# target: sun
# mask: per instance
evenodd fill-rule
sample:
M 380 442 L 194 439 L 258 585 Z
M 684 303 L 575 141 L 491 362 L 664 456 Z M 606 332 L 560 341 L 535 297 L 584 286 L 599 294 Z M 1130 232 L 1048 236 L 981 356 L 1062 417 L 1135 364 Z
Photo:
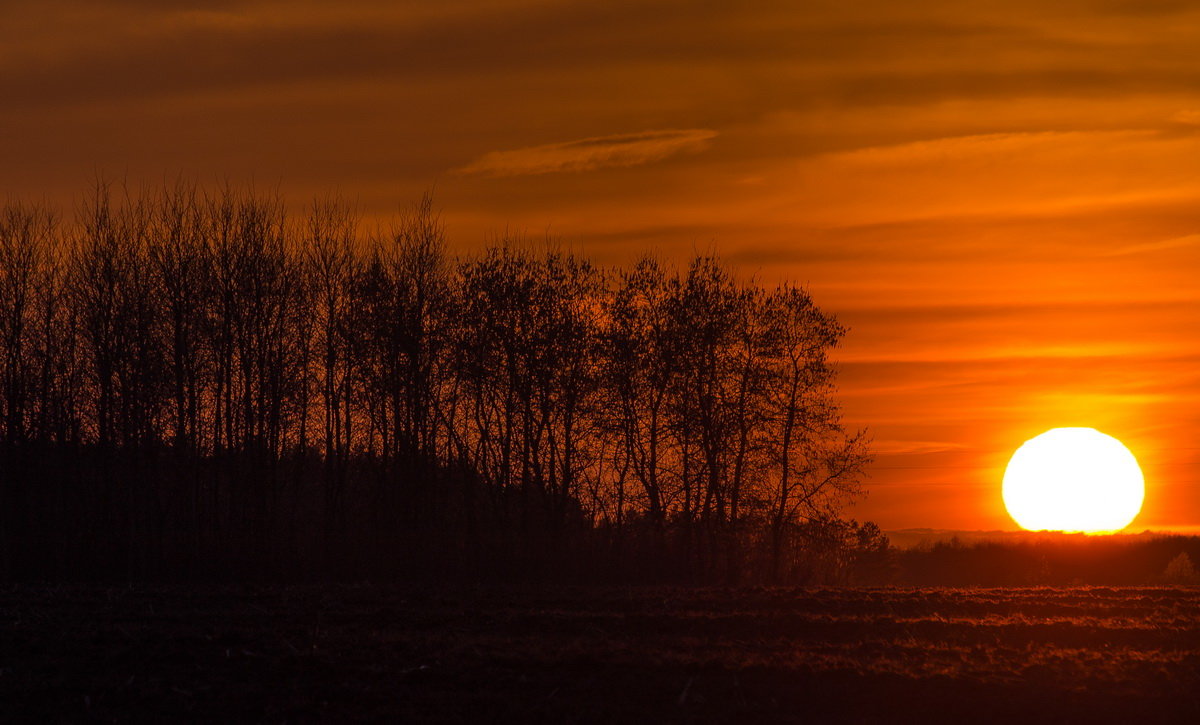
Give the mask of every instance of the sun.
M 1027 441 L 1013 455 L 1004 473 L 1002 493 L 1005 506 L 1012 517 L 1023 529 L 1099 533 L 1118 531 L 1126 527 L 1141 510 L 1144 497 L 1144 478 L 1136 458 L 1119 440 L 1092 428 L 1074 427 L 1052 429 Z

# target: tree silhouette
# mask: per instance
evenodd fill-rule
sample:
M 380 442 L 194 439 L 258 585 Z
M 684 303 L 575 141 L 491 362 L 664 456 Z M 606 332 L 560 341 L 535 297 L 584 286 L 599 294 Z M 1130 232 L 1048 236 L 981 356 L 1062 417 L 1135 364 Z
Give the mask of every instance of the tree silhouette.
M 710 256 L 698 256 L 682 269 L 648 256 L 625 268 L 604 269 L 560 247 L 507 236 L 473 256 L 456 259 L 447 252 L 444 226 L 428 195 L 380 232 L 363 236 L 354 206 L 336 197 L 317 198 L 293 216 L 279 195 L 225 185 L 208 189 L 183 181 L 137 192 L 98 180 L 67 225 L 48 207 L 9 201 L 0 212 L 0 461 L 3 576 L 87 575 L 132 577 L 323 572 L 346 576 L 384 572 L 574 572 L 586 560 L 617 577 L 643 571 L 689 580 L 832 578 L 854 558 L 844 552 L 878 548 L 878 537 L 852 535 L 837 515 L 856 494 L 868 456 L 865 438 L 840 423 L 828 353 L 846 332 L 798 286 L 763 287 Z
M 1200 575 L 1190 557 L 1186 552 L 1181 552 L 1168 563 L 1163 575 L 1163 582 L 1171 584 L 1200 584 Z

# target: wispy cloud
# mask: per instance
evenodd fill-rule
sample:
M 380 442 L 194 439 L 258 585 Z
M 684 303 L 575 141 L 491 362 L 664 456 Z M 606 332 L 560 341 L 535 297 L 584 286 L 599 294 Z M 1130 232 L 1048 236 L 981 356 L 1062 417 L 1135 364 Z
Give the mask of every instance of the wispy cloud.
M 1007 158 L 1014 154 L 1029 153 L 1039 149 L 1058 149 L 1063 147 L 1092 146 L 1153 137 L 1157 132 L 1147 129 L 1097 131 L 996 133 L 942 138 L 891 145 L 865 148 L 831 154 L 832 158 L 861 165 L 880 166 L 907 166 L 924 163 L 941 163 L 980 158 Z
M 1107 256 L 1121 256 L 1153 252 L 1164 250 L 1195 246 L 1200 245 L 1200 233 L 1160 241 L 1143 243 L 1121 247 L 1107 252 Z
M 878 455 L 891 454 L 903 454 L 914 455 L 966 450 L 970 447 L 961 443 L 946 441 L 921 441 L 899 440 L 873 440 L 872 445 L 872 451 Z
M 1184 109 L 1172 114 L 1169 120 L 1181 124 L 1196 125 L 1200 125 L 1200 109 Z
M 717 132 L 705 129 L 665 129 L 626 134 L 587 138 L 579 140 L 488 153 L 457 171 L 464 174 L 479 174 L 493 176 L 508 176 L 587 171 L 600 168 L 633 166 L 654 162 L 679 153 L 694 153 L 704 150 Z

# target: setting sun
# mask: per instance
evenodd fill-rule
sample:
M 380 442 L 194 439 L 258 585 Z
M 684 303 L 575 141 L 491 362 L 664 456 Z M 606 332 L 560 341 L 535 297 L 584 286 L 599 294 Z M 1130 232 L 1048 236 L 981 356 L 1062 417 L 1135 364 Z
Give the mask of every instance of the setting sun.
M 1055 530 L 1094 533 L 1119 531 L 1128 525 L 1141 509 L 1144 496 L 1144 478 L 1135 457 L 1119 440 L 1091 428 L 1055 428 L 1027 441 L 1014 453 L 1005 472 L 1003 482 L 1003 500 L 1010 515 L 1022 527 L 1029 530 Z

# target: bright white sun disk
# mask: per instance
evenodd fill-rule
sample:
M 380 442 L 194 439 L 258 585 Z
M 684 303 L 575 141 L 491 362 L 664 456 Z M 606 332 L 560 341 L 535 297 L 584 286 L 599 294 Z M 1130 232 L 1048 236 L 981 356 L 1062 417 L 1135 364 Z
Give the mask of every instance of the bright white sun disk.
M 1010 515 L 1023 528 L 1030 530 L 1056 530 L 1095 533 L 1119 531 L 1127 526 L 1140 511 L 1144 497 L 1144 479 L 1135 457 L 1119 440 L 1091 428 L 1055 428 L 1025 442 L 1012 456 L 1003 478 L 1003 500 Z

